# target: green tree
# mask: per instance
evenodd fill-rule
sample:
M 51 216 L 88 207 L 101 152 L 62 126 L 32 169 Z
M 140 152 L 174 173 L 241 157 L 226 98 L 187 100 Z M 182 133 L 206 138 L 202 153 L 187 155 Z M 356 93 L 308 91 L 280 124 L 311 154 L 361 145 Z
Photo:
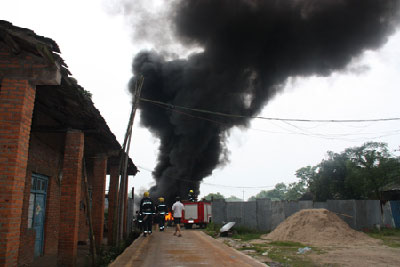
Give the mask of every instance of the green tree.
M 283 183 L 279 183 L 277 184 L 276 184 L 274 189 L 266 191 L 267 190 L 263 190 L 261 191 L 257 194 L 256 195 L 249 198 L 249 201 L 253 201 L 256 199 L 267 198 L 273 200 L 283 200 L 285 199 L 285 195 L 287 191 L 287 186 Z
M 301 181 L 299 182 L 290 183 L 287 188 L 287 192 L 285 194 L 285 200 L 298 200 L 303 194 L 307 192 L 307 188 L 303 182 Z
M 241 199 L 233 195 L 232 195 L 224 200 L 228 201 L 226 202 L 239 202 L 244 200 L 242 199 Z
M 288 200 L 297 200 L 299 199 L 307 192 L 311 193 L 310 186 L 315 186 L 315 182 L 317 178 L 317 172 L 318 166 L 305 166 L 307 167 L 303 167 L 296 171 L 295 175 L 299 180 L 299 182 L 296 182 L 289 184 L 287 193 L 286 194 L 285 199 Z
M 315 178 L 317 166 L 308 166 L 306 167 L 300 168 L 300 169 L 296 171 L 296 177 L 300 179 L 300 183 L 301 181 L 305 186 L 309 186 L 310 181 L 313 181 L 314 177 Z
M 215 200 L 218 199 L 225 199 L 225 197 L 221 194 L 218 192 L 216 193 L 211 193 L 205 196 L 204 199 L 210 201 L 213 199 Z
M 394 157 L 389 151 L 386 143 L 373 142 L 369 142 L 359 147 L 351 148 L 345 150 L 345 153 L 349 159 L 347 166 L 349 170 L 349 175 L 346 184 L 355 191 L 359 198 L 366 199 L 381 199 L 381 189 L 385 186 L 392 183 L 398 183 L 400 175 L 399 176 L 400 164 L 399 158 Z
M 389 151 L 386 143 L 373 142 L 369 142 L 358 147 L 348 148 L 344 151 L 340 153 L 336 153 L 328 151 L 328 158 L 323 160 L 315 167 L 308 166 L 300 169 L 296 172 L 296 176 L 305 184 L 307 184 L 309 192 L 313 194 L 314 200 L 321 201 L 325 201 L 328 199 L 381 199 L 380 193 L 383 186 L 393 183 L 398 183 L 400 179 L 399 177 L 400 163 L 399 158 L 394 157 Z

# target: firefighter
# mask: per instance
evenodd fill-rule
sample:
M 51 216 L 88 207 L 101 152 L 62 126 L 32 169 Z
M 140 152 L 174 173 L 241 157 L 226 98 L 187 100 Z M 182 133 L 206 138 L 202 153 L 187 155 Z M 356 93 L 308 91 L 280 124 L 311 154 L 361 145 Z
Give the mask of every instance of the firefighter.
M 152 228 L 153 216 L 155 213 L 155 206 L 152 200 L 149 196 L 149 192 L 145 192 L 143 198 L 140 203 L 140 211 L 139 213 L 143 215 L 143 226 L 144 236 L 148 236 L 146 235 L 152 233 Z
M 139 214 L 139 211 L 136 211 L 136 218 L 135 222 L 136 228 L 138 228 L 141 233 L 143 230 L 143 216 L 140 212 Z
M 159 203 L 157 206 L 158 219 L 159 229 L 160 231 L 164 231 L 165 225 L 165 218 L 167 211 L 167 207 L 164 202 L 164 198 L 162 197 L 159 198 Z
M 197 200 L 197 199 L 193 190 L 190 190 L 188 196 L 188 200 L 192 202 L 196 202 Z

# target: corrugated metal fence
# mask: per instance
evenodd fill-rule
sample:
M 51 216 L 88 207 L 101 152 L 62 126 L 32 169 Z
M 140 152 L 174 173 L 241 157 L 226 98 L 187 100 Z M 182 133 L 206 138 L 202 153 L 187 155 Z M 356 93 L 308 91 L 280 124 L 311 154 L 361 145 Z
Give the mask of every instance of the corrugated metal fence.
M 376 200 L 329 200 L 326 202 L 300 201 L 273 201 L 266 199 L 257 199 L 256 201 L 244 202 L 226 202 L 223 200 L 216 200 L 212 202 L 212 220 L 217 223 L 234 221 L 239 225 L 254 229 L 269 231 L 273 230 L 284 220 L 291 215 L 302 209 L 324 208 L 335 213 L 353 228 L 358 230 L 366 228 L 372 228 L 378 225 L 389 227 L 399 227 L 400 219 L 400 201 L 392 201 L 388 202 L 383 206 L 381 212 L 380 201 Z

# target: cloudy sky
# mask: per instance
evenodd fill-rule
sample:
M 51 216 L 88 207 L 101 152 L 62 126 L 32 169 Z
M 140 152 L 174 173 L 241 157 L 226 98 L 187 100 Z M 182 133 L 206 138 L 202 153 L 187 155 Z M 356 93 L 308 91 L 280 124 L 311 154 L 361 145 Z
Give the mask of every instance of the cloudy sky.
M 30 28 L 36 33 L 53 39 L 59 44 L 63 57 L 73 75 L 84 88 L 93 94 L 93 102 L 121 143 L 123 139 L 130 110 L 131 98 L 126 86 L 131 76 L 131 65 L 133 56 L 145 48 L 173 52 L 179 57 L 185 57 L 188 52 L 201 49 L 195 47 L 185 48 L 168 38 L 165 28 L 160 27 L 155 30 L 151 39 L 158 42 L 149 42 L 146 33 L 134 32 L 143 21 L 133 19 L 126 14 L 139 14 L 143 8 L 148 8 L 147 13 L 153 14 L 147 22 L 156 25 L 165 23 L 167 13 L 159 0 L 146 1 L 147 5 L 123 6 L 116 0 L 88 0 L 84 1 L 72 0 L 67 1 L 55 0 L 0 0 L 0 19 L 9 21 L 16 26 Z M 229 156 L 230 162 L 224 166 L 215 170 L 201 185 L 201 196 L 213 192 L 219 192 L 226 196 L 234 195 L 246 199 L 264 189 L 271 189 L 278 182 L 290 183 L 296 181 L 295 171 L 304 166 L 317 164 L 325 157 L 328 150 L 340 152 L 348 147 L 360 145 L 368 141 L 387 142 L 391 151 L 398 156 L 400 143 L 400 121 L 349 123 L 288 122 L 254 119 L 248 129 L 233 129 L 228 140 Z M 334 120 L 400 118 L 400 32 L 388 38 L 387 43 L 377 51 L 365 51 L 361 57 L 353 60 L 346 70 L 326 77 L 291 78 L 287 80 L 285 89 L 270 101 L 259 116 L 281 118 Z M 151 173 L 156 163 L 158 140 L 142 127 L 137 116 L 133 133 L 133 141 L 130 155 L 140 171 L 129 183 L 137 189 L 147 189 L 154 184 Z

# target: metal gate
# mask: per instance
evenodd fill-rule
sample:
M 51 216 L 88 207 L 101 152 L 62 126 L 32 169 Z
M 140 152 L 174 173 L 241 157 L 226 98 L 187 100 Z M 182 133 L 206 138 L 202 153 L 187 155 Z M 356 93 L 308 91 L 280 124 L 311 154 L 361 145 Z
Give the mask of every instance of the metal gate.
M 30 197 L 29 206 L 28 219 L 29 227 L 34 229 L 36 233 L 34 251 L 35 258 L 36 257 L 43 255 L 44 239 L 44 226 L 45 218 L 46 202 L 46 198 L 48 182 L 48 177 L 42 175 L 36 174 L 32 174 L 32 180 Z
M 392 212 L 392 215 L 394 220 L 395 226 L 396 228 L 400 228 L 400 201 L 396 200 L 398 201 L 390 201 L 391 208 Z

